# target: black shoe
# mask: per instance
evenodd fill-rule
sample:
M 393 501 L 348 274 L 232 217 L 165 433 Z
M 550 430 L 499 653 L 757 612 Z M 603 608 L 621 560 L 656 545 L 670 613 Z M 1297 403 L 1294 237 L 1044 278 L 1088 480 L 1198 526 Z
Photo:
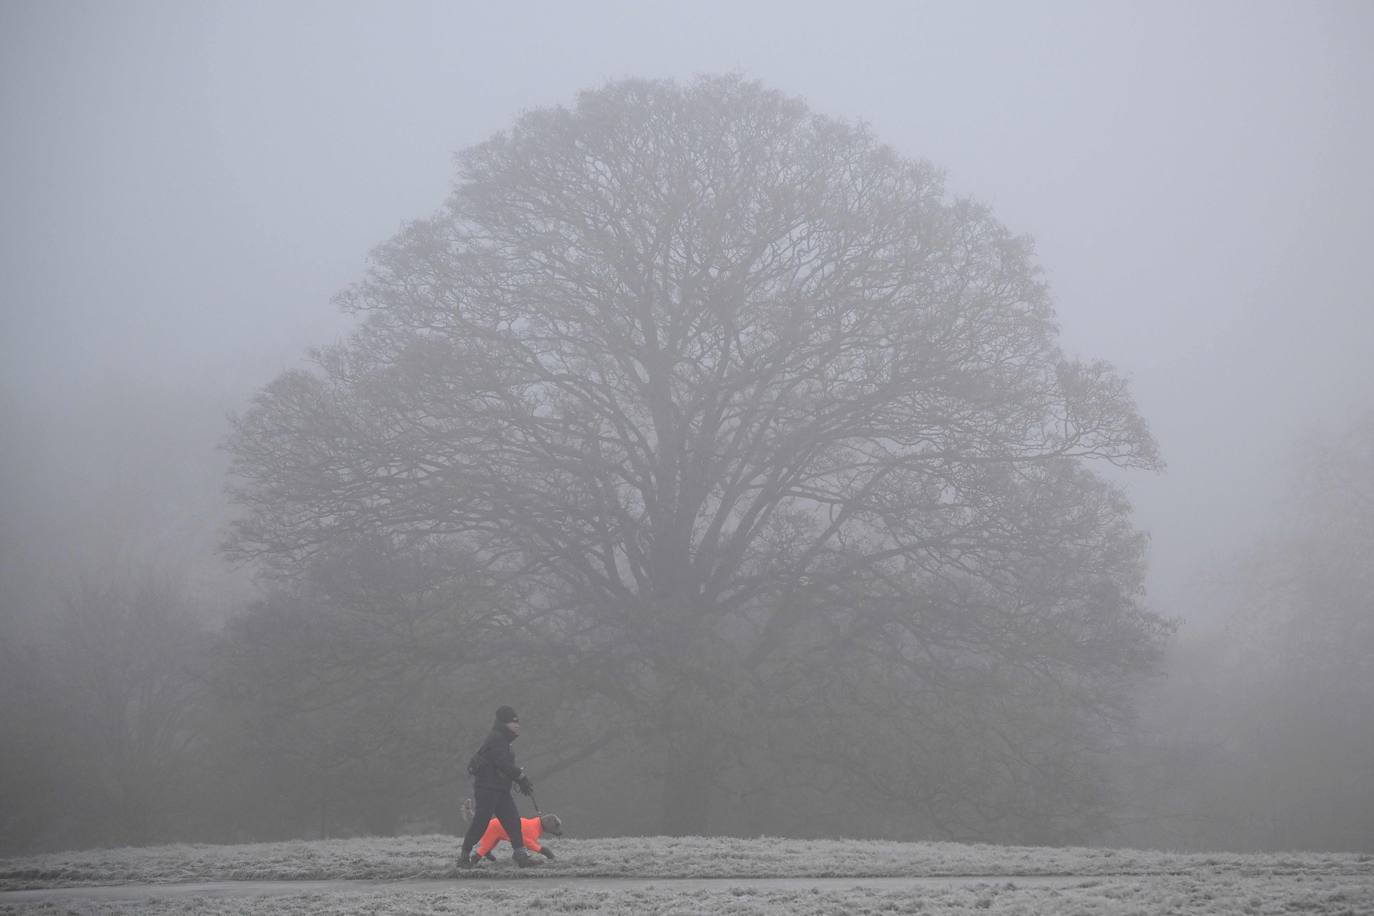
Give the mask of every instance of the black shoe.
M 456 864 L 459 869 L 471 869 L 476 867 L 477 861 L 473 857 L 466 853 L 462 853 L 458 858 Z
M 513 859 L 518 866 L 522 868 L 534 867 L 543 864 L 538 860 L 534 859 L 526 849 L 521 848 L 514 851 L 513 855 Z

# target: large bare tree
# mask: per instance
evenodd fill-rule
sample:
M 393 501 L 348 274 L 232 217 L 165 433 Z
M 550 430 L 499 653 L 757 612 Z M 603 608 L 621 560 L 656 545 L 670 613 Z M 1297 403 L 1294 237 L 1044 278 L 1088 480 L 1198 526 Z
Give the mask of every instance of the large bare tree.
M 1120 493 L 1084 467 L 1089 458 L 1140 469 L 1157 467 L 1156 448 L 1121 379 L 1104 363 L 1067 360 L 1029 242 L 1006 231 L 982 205 L 946 195 L 939 171 L 880 144 L 867 129 L 813 114 L 803 103 L 732 76 L 679 84 L 628 80 L 580 95 L 575 108 L 540 110 L 458 157 L 458 176 L 446 206 L 377 249 L 368 276 L 341 296 L 341 306 L 365 318 L 348 343 L 318 353 L 318 371 L 284 373 L 237 419 L 232 444 L 237 499 L 246 511 L 231 536 L 232 553 L 298 571 L 343 538 L 384 534 L 402 545 L 443 539 L 521 586 L 510 612 L 577 688 L 605 699 L 660 756 L 663 830 L 703 831 L 713 780 L 756 732 L 735 713 L 784 696 L 857 687 L 797 678 L 797 660 L 817 647 L 886 644 L 892 651 L 865 689 L 919 692 L 923 658 L 1012 659 L 1063 684 L 1115 682 L 1146 667 L 1164 627 L 1139 605 L 1141 543 Z M 861 764 L 837 751 L 826 759 L 848 773 Z

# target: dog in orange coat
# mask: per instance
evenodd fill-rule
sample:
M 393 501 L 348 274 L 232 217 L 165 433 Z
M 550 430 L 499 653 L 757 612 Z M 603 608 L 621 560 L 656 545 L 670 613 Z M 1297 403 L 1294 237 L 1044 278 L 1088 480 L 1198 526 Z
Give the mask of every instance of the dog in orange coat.
M 539 842 L 544 835 L 563 836 L 561 819 L 552 814 L 542 814 L 536 817 L 521 818 L 521 835 L 525 848 L 531 852 L 540 854 L 550 860 L 556 858 L 552 850 Z M 473 862 L 485 859 L 495 861 L 494 849 L 501 841 L 509 842 L 508 834 L 497 818 L 493 817 L 487 827 L 473 854 Z M 466 819 L 471 820 L 474 812 L 474 802 L 470 798 L 464 800 L 462 811 Z

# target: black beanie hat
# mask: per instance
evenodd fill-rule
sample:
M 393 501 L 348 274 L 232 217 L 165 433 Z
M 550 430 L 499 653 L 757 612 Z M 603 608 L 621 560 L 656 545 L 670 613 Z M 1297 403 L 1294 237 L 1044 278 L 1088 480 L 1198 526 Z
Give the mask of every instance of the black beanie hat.
M 498 723 L 505 724 L 518 721 L 518 716 L 515 711 L 511 706 L 503 705 L 496 710 L 496 720 Z

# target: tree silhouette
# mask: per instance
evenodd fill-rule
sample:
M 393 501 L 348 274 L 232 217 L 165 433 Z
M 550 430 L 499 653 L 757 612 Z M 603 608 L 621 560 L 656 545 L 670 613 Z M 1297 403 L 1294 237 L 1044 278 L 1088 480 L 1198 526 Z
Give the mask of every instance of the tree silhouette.
M 760 715 L 813 725 L 836 743 L 816 765 L 857 779 L 874 760 L 845 758 L 843 698 L 888 696 L 919 725 L 947 705 L 918 700 L 922 675 L 1006 663 L 1005 677 L 943 683 L 940 696 L 1009 696 L 1033 683 L 1041 706 L 1053 708 L 1043 678 L 1098 715 L 1109 685 L 1148 667 L 1165 627 L 1138 604 L 1142 546 L 1121 493 L 1085 468 L 1089 458 L 1141 469 L 1159 465 L 1154 444 L 1123 383 L 1105 363 L 1066 360 L 1028 240 L 1009 234 L 982 205 L 946 196 L 938 170 L 882 146 L 866 129 L 812 114 L 803 103 L 730 76 L 679 84 L 630 80 L 580 95 L 575 108 L 535 111 L 458 158 L 458 176 L 446 206 L 377 249 L 368 276 L 339 299 L 364 320 L 349 342 L 317 353 L 318 371 L 282 374 L 237 421 L 231 443 L 236 498 L 246 511 L 230 537 L 231 553 L 297 572 L 343 538 L 384 535 L 403 545 L 441 540 L 522 587 L 508 613 L 574 688 L 603 699 L 659 757 L 648 769 L 663 780 L 662 829 L 679 834 L 706 830 L 710 792 L 750 767 L 740 748 L 762 742 Z M 815 668 L 843 660 L 867 673 L 825 681 Z M 871 669 L 853 653 L 861 646 L 891 653 Z M 913 800 L 939 767 L 930 762 L 905 794 Z

